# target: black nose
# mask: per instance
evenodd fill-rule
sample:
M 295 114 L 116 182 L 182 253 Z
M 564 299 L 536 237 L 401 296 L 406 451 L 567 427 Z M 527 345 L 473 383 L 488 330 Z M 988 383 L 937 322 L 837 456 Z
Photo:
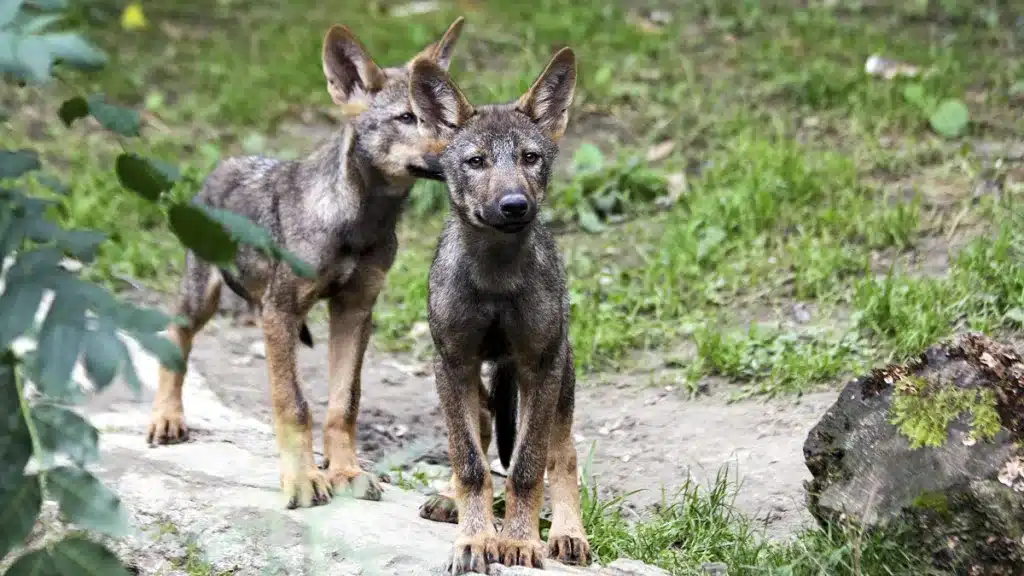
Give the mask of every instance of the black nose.
M 503 216 L 509 220 L 519 220 L 526 216 L 529 210 L 529 201 L 523 194 L 511 194 L 502 197 L 499 203 L 499 208 Z

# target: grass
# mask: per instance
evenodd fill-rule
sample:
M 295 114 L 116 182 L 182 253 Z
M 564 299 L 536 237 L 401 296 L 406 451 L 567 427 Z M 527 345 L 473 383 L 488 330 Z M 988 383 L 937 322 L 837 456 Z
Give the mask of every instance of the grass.
M 663 505 L 638 517 L 622 508 L 618 501 L 601 501 L 596 498 L 596 486 L 591 482 L 582 489 L 585 528 L 596 557 L 604 564 L 620 557 L 634 558 L 664 568 L 674 575 L 705 575 L 703 566 L 708 563 L 725 563 L 729 575 L 838 576 L 932 574 L 925 562 L 906 547 L 902 535 L 892 528 L 888 533 L 864 533 L 852 528 L 808 528 L 782 540 L 767 539 L 758 524 L 735 510 L 734 500 L 738 487 L 724 468 L 708 486 L 702 486 L 689 480 L 672 494 L 665 496 Z
M 393 16 L 391 5 L 346 6 L 343 19 L 382 64 L 400 63 L 434 39 L 458 13 L 468 20 L 452 71 L 473 102 L 512 99 L 527 87 L 556 48 L 567 43 L 577 50 L 581 71 L 561 170 L 552 187 L 550 211 L 571 277 L 572 337 L 581 371 L 630 369 L 639 350 L 664 350 L 667 357 L 692 344 L 685 361 L 694 380 L 717 374 L 740 384 L 739 395 L 798 392 L 845 377 L 872 363 L 910 354 L 963 325 L 990 330 L 1018 327 L 1022 319 L 1019 223 L 1007 217 L 1024 179 L 1012 152 L 1014 136 L 1023 132 L 1020 37 L 1011 24 L 1021 13 L 1008 2 L 849 3 L 707 0 L 680 5 L 663 0 L 645 12 L 621 3 L 595 4 L 587 0 L 547 0 L 529 5 L 498 0 L 440 4 L 437 11 L 410 17 Z M 67 73 L 46 99 L 36 90 L 0 89 L 0 107 L 18 110 L 4 145 L 43 147 L 48 164 L 76 180 L 77 193 L 64 199 L 60 220 L 113 233 L 90 274 L 117 287 L 133 284 L 172 291 L 184 258 L 155 212 L 120 190 L 109 166 L 117 145 L 81 125 L 66 130 L 42 102 L 93 89 L 145 111 L 147 152 L 181 165 L 186 178 L 175 194 L 193 195 L 218 158 L 242 152 L 292 157 L 311 147 L 313 136 L 295 126 L 331 124 L 332 113 L 319 64 L 321 33 L 340 16 L 330 2 L 230 0 L 210 4 L 190 0 L 145 6 L 151 29 L 128 34 L 116 25 L 123 0 L 79 4 L 69 24 L 85 26 L 113 57 L 109 69 L 92 77 Z M 444 186 L 418 185 L 400 233 L 403 245 L 377 309 L 374 339 L 383 348 L 424 353 L 426 274 L 446 204 Z M 965 101 L 972 117 L 963 137 L 947 139 L 935 135 L 920 101 Z M 864 74 L 864 60 L 875 52 L 922 68 L 919 78 L 886 80 Z M 939 271 L 923 275 L 914 262 L 938 258 L 949 247 L 953 253 Z M 810 319 L 793 320 L 794 307 L 815 311 Z M 647 161 L 648 149 L 660 148 L 657 161 Z M 984 182 L 993 193 L 974 196 Z

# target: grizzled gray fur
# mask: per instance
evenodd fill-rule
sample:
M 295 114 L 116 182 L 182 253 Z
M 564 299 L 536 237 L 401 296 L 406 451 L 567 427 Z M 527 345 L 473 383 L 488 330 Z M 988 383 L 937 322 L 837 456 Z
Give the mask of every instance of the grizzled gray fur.
M 187 359 L 194 338 L 215 311 L 222 283 L 251 303 L 260 311 L 266 347 L 275 432 L 281 459 L 281 484 L 288 507 L 303 507 L 326 503 L 337 489 L 350 490 L 363 499 L 380 499 L 381 491 L 373 476 L 362 471 L 356 457 L 356 419 L 359 404 L 361 367 L 372 324 L 372 310 L 397 252 L 396 226 L 405 200 L 417 178 L 441 179 L 438 153 L 446 143 L 420 133 L 409 97 L 409 79 L 413 63 L 420 59 L 446 70 L 463 22 L 459 17 L 438 42 L 428 46 L 404 66 L 380 68 L 347 27 L 333 25 L 323 40 L 322 65 L 330 95 L 348 118 L 339 132 L 304 159 L 290 162 L 255 156 L 227 158 L 209 175 L 194 202 L 239 213 L 264 226 L 278 243 L 311 265 L 317 273 L 313 281 L 297 277 L 286 264 L 273 261 L 252 248 L 242 246 L 235 261 L 237 273 L 229 275 L 189 253 L 177 313 L 189 320 L 186 326 L 172 326 L 168 331 Z M 324 471 L 314 462 L 310 411 L 298 379 L 295 348 L 302 329 L 302 340 L 311 343 L 303 321 L 314 303 L 327 299 L 330 320 L 328 350 L 330 394 L 324 434 Z M 162 368 L 148 436 L 152 444 L 178 443 L 188 438 L 180 392 L 184 376 Z
M 530 89 L 514 103 L 473 107 L 444 70 L 427 61 L 414 64 L 411 83 L 412 101 L 424 131 L 449 142 L 440 159 L 449 188 L 452 210 L 441 235 L 429 277 L 429 323 L 437 354 L 435 365 L 436 385 L 448 426 L 454 503 L 459 529 L 451 559 L 451 573 L 485 572 L 488 563 L 540 567 L 547 554 L 565 563 L 589 564 L 591 551 L 582 524 L 577 483 L 577 457 L 571 434 L 574 405 L 575 377 L 572 349 L 568 338 L 569 300 L 561 257 L 553 237 L 537 218 L 545 197 L 574 92 L 576 74 L 574 53 L 568 47 L 558 52 Z M 500 535 L 493 524 L 491 481 L 484 444 L 490 423 L 482 414 L 485 402 L 493 415 L 499 455 L 507 469 L 506 512 Z M 552 524 L 547 547 L 540 542 L 539 517 L 546 471 L 550 481 Z M 443 520 L 451 516 L 434 510 L 452 506 L 451 496 L 443 495 L 428 500 L 420 515 Z M 488 390 L 481 383 L 481 364 L 488 360 L 497 364 Z

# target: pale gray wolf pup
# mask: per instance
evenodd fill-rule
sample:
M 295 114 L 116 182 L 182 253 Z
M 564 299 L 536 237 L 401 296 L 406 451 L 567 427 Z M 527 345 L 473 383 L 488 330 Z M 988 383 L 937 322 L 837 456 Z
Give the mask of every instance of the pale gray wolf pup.
M 538 219 L 558 150 L 557 142 L 565 130 L 576 81 L 575 58 L 571 48 L 559 50 L 528 91 L 513 103 L 473 107 L 443 69 L 427 59 L 413 64 L 410 92 L 415 112 L 426 135 L 449 143 L 440 156 L 450 194 L 451 214 L 444 226 L 429 275 L 428 320 L 436 352 L 435 367 L 436 385 L 447 424 L 459 531 L 451 557 L 451 573 L 486 572 L 486 565 L 496 560 L 506 565 L 542 567 L 545 555 L 569 564 L 590 564 L 591 552 L 581 517 L 576 450 L 571 435 L 574 408 L 575 376 L 573 354 L 568 337 L 569 301 L 562 260 L 554 238 Z M 485 401 L 489 404 L 500 458 L 507 469 L 505 518 L 500 535 L 495 529 L 492 508 L 493 491 L 484 444 L 491 434 Z M 539 536 L 539 513 L 543 499 L 545 470 L 550 482 L 553 519 L 546 550 Z M 488 391 L 481 381 L 481 364 L 492 360 L 496 367 Z
M 350 489 L 360 498 L 379 500 L 381 492 L 374 478 L 361 469 L 356 456 L 356 428 L 363 357 L 370 336 L 372 310 L 397 252 L 396 226 L 404 202 L 417 178 L 442 179 L 438 155 L 445 143 L 421 134 L 409 97 L 409 78 L 413 62 L 421 58 L 446 71 L 464 20 L 459 17 L 441 38 L 401 67 L 379 67 L 348 28 L 336 24 L 324 35 L 322 65 L 332 99 L 349 117 L 341 130 L 306 158 L 292 162 L 252 156 L 227 158 L 209 175 L 195 202 L 240 213 L 267 228 L 277 242 L 314 267 L 317 277 L 311 281 L 296 276 L 287 265 L 270 260 L 252 248 L 240 247 L 236 261 L 237 274 L 228 274 L 188 253 L 176 313 L 187 320 L 186 325 L 172 325 L 168 332 L 187 360 L 194 338 L 216 310 L 222 283 L 256 306 L 262 321 L 272 402 L 274 427 L 280 456 L 281 485 L 288 508 L 307 507 L 328 502 L 336 489 Z M 324 433 L 324 471 L 314 461 L 311 413 L 301 389 L 296 366 L 296 345 L 302 331 L 302 341 L 312 345 L 304 320 L 311 307 L 322 298 L 329 301 L 329 401 Z M 176 443 L 188 439 L 181 398 L 184 375 L 161 368 L 148 436 L 150 444 Z

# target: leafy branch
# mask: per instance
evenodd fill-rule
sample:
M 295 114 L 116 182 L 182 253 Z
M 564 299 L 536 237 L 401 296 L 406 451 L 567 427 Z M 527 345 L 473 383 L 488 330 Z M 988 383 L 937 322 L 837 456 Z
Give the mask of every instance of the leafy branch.
M 41 159 L 34 150 L 0 150 L 0 436 L 0 562 L 10 565 L 5 575 L 125 575 L 129 573 L 109 548 L 85 535 L 72 535 L 34 550 L 22 550 L 40 515 L 44 499 L 56 500 L 63 518 L 89 533 L 121 538 L 132 533 L 129 518 L 117 495 L 86 469 L 99 458 L 99 432 L 73 408 L 88 397 L 84 387 L 73 379 L 73 371 L 80 361 L 93 391 L 103 391 L 119 376 L 138 392 L 141 384 L 123 337 L 132 338 L 171 370 L 184 371 L 184 361 L 179 348 L 159 333 L 176 320 L 155 309 L 140 308 L 79 277 L 77 271 L 92 262 L 107 235 L 95 230 L 65 229 L 49 219 L 46 211 L 57 202 L 25 193 L 18 185 L 31 178 L 59 195 L 76 193 L 73 188 L 44 173 Z M 171 199 L 169 193 L 180 179 L 177 167 L 124 150 L 113 163 L 121 186 L 162 207 L 173 231 L 184 246 L 202 259 L 222 267 L 231 267 L 240 242 L 254 247 L 270 257 L 286 262 L 297 275 L 311 277 L 314 271 L 274 242 L 268 231 L 237 214 Z M 59 22 L 67 0 L 0 0 L 0 76 L 24 86 L 50 83 L 56 64 L 90 71 L 106 65 L 107 55 L 76 33 L 48 31 Z M 120 139 L 140 137 L 142 130 L 139 112 L 108 102 L 102 94 L 74 97 L 60 104 L 58 115 L 67 127 L 88 116 Z

